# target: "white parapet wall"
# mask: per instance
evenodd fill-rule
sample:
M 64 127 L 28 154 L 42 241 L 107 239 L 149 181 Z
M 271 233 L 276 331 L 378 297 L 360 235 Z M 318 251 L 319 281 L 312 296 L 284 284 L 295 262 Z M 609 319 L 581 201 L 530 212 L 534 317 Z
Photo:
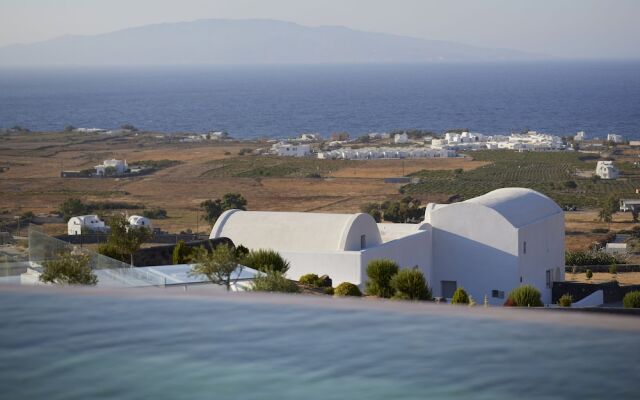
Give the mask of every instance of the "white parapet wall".
M 603 290 L 599 290 L 594 292 L 586 297 L 572 304 L 572 307 L 580 308 L 583 307 L 596 307 L 600 306 L 604 303 L 604 299 Z

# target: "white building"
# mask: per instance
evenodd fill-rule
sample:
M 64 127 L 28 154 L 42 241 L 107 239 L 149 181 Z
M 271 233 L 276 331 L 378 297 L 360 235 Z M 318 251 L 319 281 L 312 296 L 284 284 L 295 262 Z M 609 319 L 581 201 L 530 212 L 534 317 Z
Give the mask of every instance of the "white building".
M 86 215 L 82 216 L 78 216 L 70 218 L 68 222 L 68 235 L 79 235 L 83 233 L 96 232 L 106 232 L 108 228 L 102 220 L 96 215 Z
M 152 225 L 150 220 L 148 218 L 141 216 L 135 215 L 131 215 L 128 219 L 130 226 L 139 227 L 145 227 L 149 229 L 152 229 Z
M 115 172 L 115 175 L 122 175 L 127 171 L 128 167 L 126 160 L 120 160 L 113 159 L 109 160 L 103 160 L 103 164 L 95 166 L 97 176 L 105 176 L 106 174 L 107 168 L 114 168 Z
M 478 302 L 483 301 L 485 294 L 491 304 L 503 304 L 509 291 L 520 285 L 530 284 L 541 290 L 543 303 L 551 302 L 551 288 L 553 281 L 564 281 L 564 213 L 558 205 L 547 197 L 530 189 L 514 188 L 504 188 L 463 202 L 446 205 L 428 204 L 424 219 L 432 228 L 433 273 L 431 279 L 434 296 L 450 298 L 457 287 L 463 287 Z
M 620 176 L 619 170 L 615 166 L 612 161 L 598 161 L 597 164 L 595 174 L 602 179 L 616 179 Z
M 291 144 L 283 142 L 279 142 L 272 145 L 272 153 L 273 153 L 279 156 L 283 156 L 304 157 L 310 155 L 311 151 L 310 145 L 306 144 Z
M 622 143 L 626 142 L 625 141 L 624 137 L 621 135 L 611 133 L 607 135 L 607 140 L 608 142 L 612 142 L 617 144 Z
M 585 132 L 583 131 L 579 131 L 574 137 L 574 141 L 584 141 L 586 139 Z
M 302 133 L 299 138 L 298 140 L 303 141 L 318 141 L 321 139 L 318 134 L 308 133 Z
M 541 290 L 543 303 L 551 302 L 551 288 L 554 281 L 564 280 L 564 214 L 558 205 L 547 197 L 530 189 L 510 188 L 496 190 L 485 195 L 459 203 L 444 205 L 428 204 L 423 224 L 376 224 L 368 214 L 325 214 L 311 213 L 227 211 L 218 219 L 211 233 L 211 238 L 228 237 L 237 245 L 243 245 L 251 249 L 274 249 L 292 264 L 287 276 L 294 280 L 307 273 L 328 274 L 336 285 L 345 281 L 363 286 L 366 280 L 366 267 L 371 260 L 384 258 L 394 260 L 403 268 L 419 268 L 425 275 L 435 296 L 450 298 L 457 287 L 463 287 L 479 303 L 486 295 L 490 304 L 503 304 L 509 292 L 520 285 L 530 284 Z
M 221 215 L 212 230 L 210 238 L 228 237 L 237 245 L 242 245 L 250 249 L 272 249 L 278 251 L 291 265 L 287 275 L 294 280 L 307 273 L 326 274 L 332 278 L 334 285 L 344 282 L 350 282 L 360 285 L 366 281 L 366 267 L 371 260 L 385 258 L 394 260 L 403 266 L 417 266 L 426 273 L 428 272 L 430 231 L 428 226 L 398 224 L 389 228 L 383 238 L 380 230 L 372 217 L 367 214 L 333 214 L 286 212 L 269 212 L 230 210 Z
M 394 137 L 394 143 L 399 144 L 404 144 L 408 142 L 408 135 L 405 133 L 401 133 L 403 134 L 395 134 Z

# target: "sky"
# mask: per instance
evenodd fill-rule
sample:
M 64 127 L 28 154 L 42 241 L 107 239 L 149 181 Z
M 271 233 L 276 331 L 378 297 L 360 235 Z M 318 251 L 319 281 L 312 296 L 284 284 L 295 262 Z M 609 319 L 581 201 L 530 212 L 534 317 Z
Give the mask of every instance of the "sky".
M 429 39 L 444 40 L 484 47 L 514 49 L 568 58 L 640 58 L 640 0 L 351 0 L 70 0 L 0 0 L 0 46 L 18 43 L 31 43 L 69 34 L 95 34 L 155 23 L 188 21 L 205 18 L 227 18 L 231 19 L 264 18 L 288 21 L 310 26 L 341 25 L 360 30 L 390 33 Z

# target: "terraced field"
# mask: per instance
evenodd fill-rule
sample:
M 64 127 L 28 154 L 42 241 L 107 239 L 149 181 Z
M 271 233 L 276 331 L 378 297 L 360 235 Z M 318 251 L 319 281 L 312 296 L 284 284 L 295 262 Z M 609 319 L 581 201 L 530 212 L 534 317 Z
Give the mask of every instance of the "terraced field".
M 562 205 L 574 205 L 582 207 L 596 207 L 603 200 L 610 196 L 623 197 L 635 197 L 635 189 L 640 187 L 640 175 L 632 164 L 627 163 L 623 164 L 624 177 L 615 181 L 595 180 L 576 176 L 577 170 L 595 170 L 595 157 L 581 153 L 546 153 L 527 152 L 521 153 L 510 151 L 480 151 L 468 153 L 475 160 L 491 162 L 483 167 L 468 171 L 421 171 L 411 175 L 422 179 L 419 183 L 403 186 L 402 191 L 409 194 L 439 194 L 458 195 L 465 200 L 502 187 L 528 187 L 544 193 Z

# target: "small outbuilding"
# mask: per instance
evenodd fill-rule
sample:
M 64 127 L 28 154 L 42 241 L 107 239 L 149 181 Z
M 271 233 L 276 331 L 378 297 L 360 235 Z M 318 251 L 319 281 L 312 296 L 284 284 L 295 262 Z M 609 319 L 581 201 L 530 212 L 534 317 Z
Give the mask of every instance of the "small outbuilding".
M 109 229 L 101 219 L 96 215 L 85 215 L 83 216 L 78 216 L 70 218 L 68 222 L 68 235 L 79 235 L 85 233 L 105 232 Z
M 130 226 L 139 227 L 144 227 L 150 229 L 152 229 L 152 224 L 150 220 L 148 218 L 141 216 L 135 215 L 131 215 L 128 219 Z

